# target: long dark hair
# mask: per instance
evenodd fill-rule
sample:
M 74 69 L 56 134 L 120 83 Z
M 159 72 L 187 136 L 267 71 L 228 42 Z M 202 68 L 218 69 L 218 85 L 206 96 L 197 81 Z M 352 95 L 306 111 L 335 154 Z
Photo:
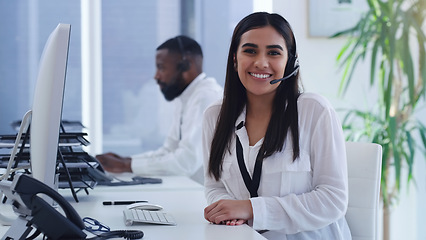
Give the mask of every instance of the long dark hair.
M 223 159 L 226 150 L 230 152 L 230 146 L 231 138 L 235 130 L 235 122 L 245 107 L 247 100 L 246 90 L 240 80 L 237 72 L 234 67 L 234 60 L 240 41 L 242 35 L 246 32 L 250 30 L 267 26 L 272 26 L 276 31 L 282 35 L 285 41 L 288 52 L 289 59 L 284 74 L 286 76 L 292 72 L 294 67 L 294 61 L 297 57 L 296 44 L 293 32 L 288 22 L 281 16 L 277 14 L 271 14 L 264 12 L 257 12 L 249 15 L 242 19 L 237 25 L 234 30 L 228 56 L 223 103 L 219 114 L 215 131 L 211 146 L 208 170 L 209 174 L 219 180 L 221 176 Z M 297 100 L 300 94 L 299 85 L 299 71 L 297 74 L 280 83 L 277 89 L 273 104 L 273 111 L 264 139 L 263 143 L 259 151 L 263 156 L 260 160 L 270 156 L 275 152 L 282 151 L 288 131 L 290 128 L 293 145 L 293 161 L 299 156 L 299 136 L 298 121 Z M 289 64 L 291 58 L 293 60 L 293 64 Z

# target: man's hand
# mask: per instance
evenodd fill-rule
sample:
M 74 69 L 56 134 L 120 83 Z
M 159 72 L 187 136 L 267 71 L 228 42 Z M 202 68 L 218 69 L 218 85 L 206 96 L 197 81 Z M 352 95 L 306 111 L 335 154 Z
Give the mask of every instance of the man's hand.
M 204 209 L 204 215 L 206 220 L 212 223 L 218 224 L 235 225 L 240 225 L 244 223 L 248 220 L 253 218 L 253 212 L 250 200 L 220 200 L 210 205 Z
M 122 157 L 114 153 L 106 153 L 104 154 L 96 155 L 96 159 L 100 162 L 105 171 L 111 172 L 113 173 L 132 172 L 131 167 L 131 158 L 129 157 Z

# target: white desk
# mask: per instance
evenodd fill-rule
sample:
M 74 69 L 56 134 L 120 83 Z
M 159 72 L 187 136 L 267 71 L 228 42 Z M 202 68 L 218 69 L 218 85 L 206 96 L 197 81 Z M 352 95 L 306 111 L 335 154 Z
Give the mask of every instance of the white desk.
M 162 177 L 164 183 L 160 184 L 111 187 L 97 187 L 93 190 L 89 190 L 89 196 L 82 192 L 78 193 L 79 203 L 74 201 L 69 190 L 60 190 L 60 192 L 75 208 L 81 217 L 89 216 L 109 226 L 112 230 L 133 229 L 142 230 L 145 234 L 143 239 L 150 240 L 160 239 L 159 240 L 173 239 L 192 240 L 190 239 L 200 240 L 204 239 L 209 240 L 225 239 L 242 240 L 258 240 L 266 239 L 247 225 L 235 226 L 216 225 L 208 223 L 204 218 L 203 213 L 206 203 L 202 186 L 195 182 L 187 178 L 181 177 Z M 125 226 L 122 211 L 125 206 L 105 206 L 101 204 L 105 200 L 145 200 L 163 206 L 164 210 L 173 216 L 177 222 L 176 226 L 153 225 L 145 224 L 130 226 Z M 0 236 L 3 236 L 8 227 L 0 226 Z

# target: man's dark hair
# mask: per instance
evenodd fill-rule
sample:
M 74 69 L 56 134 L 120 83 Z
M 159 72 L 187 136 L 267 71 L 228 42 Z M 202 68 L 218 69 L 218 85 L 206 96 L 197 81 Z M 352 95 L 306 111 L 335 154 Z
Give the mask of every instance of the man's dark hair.
M 166 41 L 159 46 L 158 46 L 156 50 L 167 49 L 171 52 L 181 54 L 197 56 L 197 55 L 202 57 L 203 55 L 201 47 L 196 41 L 191 38 L 188 37 L 183 35 L 178 36 L 170 39 Z

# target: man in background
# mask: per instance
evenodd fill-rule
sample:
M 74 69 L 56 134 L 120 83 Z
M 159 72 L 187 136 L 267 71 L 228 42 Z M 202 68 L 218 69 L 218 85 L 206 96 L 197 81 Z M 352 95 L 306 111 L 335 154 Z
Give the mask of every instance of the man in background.
M 170 119 L 171 129 L 162 147 L 156 150 L 127 157 L 123 157 L 113 153 L 107 153 L 95 156 L 106 171 L 114 173 L 131 172 L 137 175 L 147 176 L 170 175 L 186 175 L 198 182 L 203 184 L 202 149 L 201 133 L 203 112 L 208 106 L 222 97 L 223 92 L 221 87 L 214 78 L 207 77 L 203 70 L 203 55 L 200 45 L 194 40 L 185 36 L 177 36 L 161 44 L 156 50 L 156 71 L 155 78 L 166 100 L 176 103 L 174 118 Z

